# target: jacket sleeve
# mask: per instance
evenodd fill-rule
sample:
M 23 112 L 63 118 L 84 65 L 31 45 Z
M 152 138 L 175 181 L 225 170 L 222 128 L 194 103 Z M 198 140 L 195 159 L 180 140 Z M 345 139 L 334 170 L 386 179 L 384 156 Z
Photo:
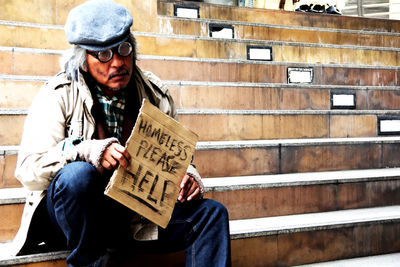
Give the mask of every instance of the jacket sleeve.
M 70 161 L 73 160 L 73 155 L 64 152 L 63 150 L 66 128 L 66 120 L 65 111 L 62 94 L 62 90 L 55 90 L 44 85 L 34 99 L 25 121 L 23 134 L 19 151 L 15 175 L 21 182 L 24 186 L 30 190 L 45 190 L 56 173 Z

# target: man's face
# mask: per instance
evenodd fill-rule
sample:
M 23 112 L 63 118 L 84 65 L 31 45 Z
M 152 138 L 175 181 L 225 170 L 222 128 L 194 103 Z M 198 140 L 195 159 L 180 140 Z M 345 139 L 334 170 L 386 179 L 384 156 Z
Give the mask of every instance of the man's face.
M 105 63 L 100 62 L 96 57 L 88 53 L 87 58 L 88 71 L 91 75 L 97 82 L 104 91 L 108 92 L 113 91 L 117 91 L 118 89 L 126 87 L 128 84 L 132 75 L 133 69 L 133 57 L 132 52 L 129 56 L 123 57 L 118 54 L 115 51 L 111 60 Z

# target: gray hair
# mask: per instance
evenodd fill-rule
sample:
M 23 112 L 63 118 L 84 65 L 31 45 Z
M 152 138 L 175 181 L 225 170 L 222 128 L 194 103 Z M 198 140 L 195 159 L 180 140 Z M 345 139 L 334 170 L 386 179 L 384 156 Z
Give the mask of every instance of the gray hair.
M 86 49 L 83 48 L 78 45 L 72 45 L 72 48 L 64 51 L 59 61 L 61 69 L 66 73 L 68 79 L 74 80 L 78 81 L 79 71 L 81 70 L 85 72 L 88 70 L 86 57 L 87 55 Z M 135 63 L 137 58 L 137 53 L 136 48 L 137 50 L 136 40 L 134 36 L 130 33 L 127 41 L 132 44 L 133 50 L 133 63 Z

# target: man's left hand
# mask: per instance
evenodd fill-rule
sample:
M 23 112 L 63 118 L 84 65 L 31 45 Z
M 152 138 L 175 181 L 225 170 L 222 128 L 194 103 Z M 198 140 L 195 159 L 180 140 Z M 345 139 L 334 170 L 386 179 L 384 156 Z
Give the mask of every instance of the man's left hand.
M 187 174 L 186 174 L 183 179 L 180 186 L 181 190 L 178 199 L 181 202 L 189 201 L 193 199 L 198 198 L 200 195 L 200 188 L 198 184 L 195 179 Z

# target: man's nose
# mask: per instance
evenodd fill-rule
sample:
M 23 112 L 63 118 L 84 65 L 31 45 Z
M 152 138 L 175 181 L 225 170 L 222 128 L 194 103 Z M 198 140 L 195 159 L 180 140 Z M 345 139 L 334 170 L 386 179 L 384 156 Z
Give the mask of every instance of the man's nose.
M 117 53 L 114 53 L 113 58 L 111 60 L 111 66 L 115 67 L 119 67 L 123 65 L 124 63 L 124 58 Z

